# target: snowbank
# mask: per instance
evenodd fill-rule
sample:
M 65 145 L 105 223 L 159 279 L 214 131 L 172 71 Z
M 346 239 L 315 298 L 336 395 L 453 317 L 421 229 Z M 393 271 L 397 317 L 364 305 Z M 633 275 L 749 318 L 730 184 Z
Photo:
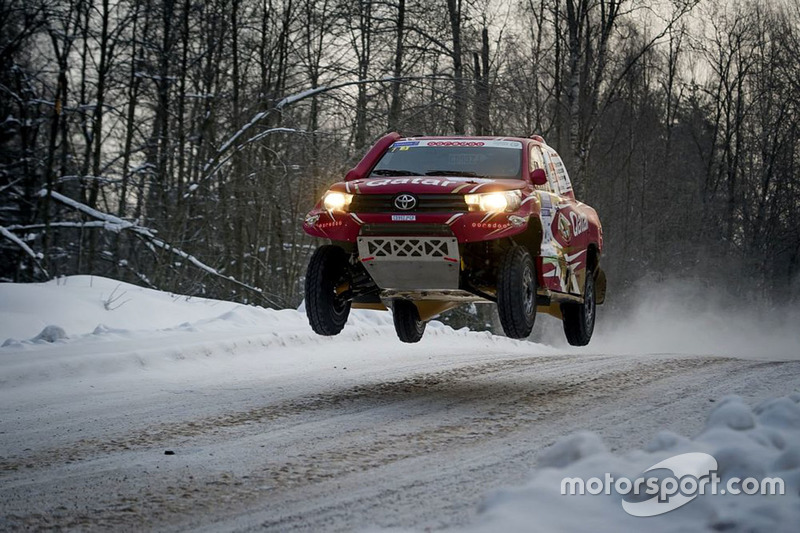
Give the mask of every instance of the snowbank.
M 203 362 L 205 376 L 220 372 L 230 376 L 264 371 L 261 365 L 268 358 L 271 372 L 279 372 L 302 365 L 354 364 L 365 365 L 382 356 L 401 357 L 409 362 L 445 353 L 482 354 L 488 357 L 497 352 L 524 355 L 554 353 L 553 349 L 527 342 L 518 341 L 462 329 L 457 331 L 436 321 L 429 324 L 422 342 L 412 348 L 396 339 L 390 312 L 354 310 L 343 332 L 336 337 L 321 337 L 312 331 L 303 312 L 292 310 L 274 310 L 228 302 L 170 294 L 99 277 L 73 276 L 39 284 L 0 284 L 0 383 L 15 385 L 65 378 L 81 379 L 90 375 L 159 369 L 175 374 L 177 364 L 182 364 L 179 373 L 189 375 L 186 361 Z M 230 357 L 237 357 L 237 366 L 231 366 Z
M 598 436 L 587 432 L 566 436 L 541 453 L 537 471 L 528 485 L 495 493 L 483 505 L 478 523 L 468 531 L 592 531 L 597 532 L 646 531 L 650 533 L 685 531 L 796 532 L 800 519 L 800 394 L 765 401 L 752 410 L 738 397 L 726 397 L 709 416 L 704 430 L 692 440 L 669 432 L 662 432 L 644 449 L 621 456 L 608 452 Z M 709 494 L 699 495 L 682 506 L 656 516 L 632 516 L 623 509 L 623 497 L 611 489 L 611 494 L 561 495 L 562 480 L 566 477 L 603 478 L 609 472 L 614 479 L 622 477 L 634 480 L 646 470 L 661 461 L 689 452 L 701 452 L 715 457 L 722 488 L 732 477 L 747 478 L 781 477 L 785 484 L 785 495 Z M 624 496 L 625 501 L 642 502 L 648 498 L 643 495 L 637 497 Z
M 33 338 L 47 326 L 56 325 L 65 330 L 71 338 L 95 332 L 97 328 L 123 331 L 168 329 L 178 326 L 181 321 L 190 322 L 213 318 L 241 307 L 230 303 L 172 295 L 100 277 L 84 276 L 72 276 L 38 284 L 0 284 L 0 343 L 9 338 L 22 340 Z
M 227 330 L 250 327 L 259 327 L 266 331 L 287 331 L 307 328 L 305 315 L 293 310 L 275 310 L 216 300 L 171 294 L 105 278 L 92 276 L 71 276 L 39 284 L 0 284 L 0 344 L 4 341 L 16 348 L 45 341 L 33 339 L 48 326 L 56 326 L 66 331 L 66 342 L 92 335 L 142 333 L 146 331 L 192 331 Z M 387 312 L 354 312 L 349 325 L 357 327 L 391 325 L 391 316 Z

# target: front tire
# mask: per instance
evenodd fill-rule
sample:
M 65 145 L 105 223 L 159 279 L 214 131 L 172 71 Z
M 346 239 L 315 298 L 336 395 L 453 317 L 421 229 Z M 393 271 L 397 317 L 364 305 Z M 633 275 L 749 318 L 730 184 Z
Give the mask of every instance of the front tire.
M 596 313 L 596 303 L 594 279 L 594 272 L 586 268 L 586 278 L 584 290 L 584 301 L 582 304 L 574 303 L 566 303 L 561 305 L 563 327 L 568 343 L 573 346 L 586 346 L 590 342 L 594 329 Z
M 308 266 L 305 281 L 305 304 L 307 317 L 314 332 L 320 335 L 331 336 L 336 335 L 342 331 L 349 315 L 351 304 L 339 295 L 337 291 L 342 285 L 348 283 L 348 256 L 342 248 L 334 245 L 324 245 L 315 251 Z
M 426 322 L 420 320 L 419 312 L 415 304 L 408 300 L 403 300 L 399 299 L 394 301 L 392 306 L 394 326 L 398 337 L 402 342 L 409 343 L 415 343 L 420 341 L 424 333 L 426 326 Z
M 534 262 L 531 256 L 525 248 L 516 246 L 507 251 L 500 264 L 497 289 L 497 302 L 498 312 L 503 329 L 507 337 L 518 339 L 528 338 L 534 325 L 536 316 L 536 274 Z

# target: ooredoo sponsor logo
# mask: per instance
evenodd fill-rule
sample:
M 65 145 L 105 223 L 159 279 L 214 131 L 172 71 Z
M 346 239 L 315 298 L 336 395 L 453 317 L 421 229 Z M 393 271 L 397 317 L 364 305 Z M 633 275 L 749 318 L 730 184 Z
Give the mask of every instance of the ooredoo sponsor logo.
M 429 141 L 426 146 L 433 147 L 481 147 L 485 145 L 485 143 L 481 141 Z

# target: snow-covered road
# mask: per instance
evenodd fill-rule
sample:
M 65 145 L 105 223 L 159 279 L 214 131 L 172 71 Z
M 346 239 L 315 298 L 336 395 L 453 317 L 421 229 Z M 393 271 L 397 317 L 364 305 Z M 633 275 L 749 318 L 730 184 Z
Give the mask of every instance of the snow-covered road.
M 183 309 L 190 322 L 159 329 L 90 328 L 62 323 L 70 337 L 56 343 L 11 343 L 0 351 L 0 529 L 53 527 L 82 529 L 339 530 L 379 526 L 425 529 L 473 523 L 483 498 L 495 489 L 527 481 L 541 451 L 572 431 L 589 430 L 600 434 L 613 452 L 641 448 L 663 429 L 690 436 L 698 433 L 715 402 L 732 393 L 753 402 L 800 390 L 800 362 L 749 360 L 687 354 L 611 354 L 578 353 L 441 327 L 433 329 L 419 346 L 397 343 L 386 317 L 358 316 L 339 338 L 322 340 L 310 333 L 294 312 L 275 312 L 214 303 L 211 310 Z M 127 311 L 119 307 L 121 320 L 134 327 L 139 311 L 135 299 Z M 163 296 L 127 290 L 143 306 Z M 91 293 L 83 303 L 68 293 L 72 308 L 104 301 Z M 41 323 L 24 332 L 21 318 L 17 338 L 33 338 Z M 83 310 L 78 318 L 97 326 L 98 318 Z M 182 307 L 211 305 L 203 301 L 177 302 Z M 64 316 L 49 295 L 53 316 Z M 110 281 L 95 290 L 107 294 Z

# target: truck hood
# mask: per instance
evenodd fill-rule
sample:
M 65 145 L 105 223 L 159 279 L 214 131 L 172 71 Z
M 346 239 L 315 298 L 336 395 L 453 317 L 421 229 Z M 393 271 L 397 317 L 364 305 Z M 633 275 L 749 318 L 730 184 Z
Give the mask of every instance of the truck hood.
M 398 194 L 404 192 L 418 194 L 433 194 L 490 192 L 523 189 L 527 183 L 521 179 L 495 179 L 464 177 L 426 176 L 403 176 L 401 177 L 376 177 L 336 183 L 330 189 L 355 194 Z

